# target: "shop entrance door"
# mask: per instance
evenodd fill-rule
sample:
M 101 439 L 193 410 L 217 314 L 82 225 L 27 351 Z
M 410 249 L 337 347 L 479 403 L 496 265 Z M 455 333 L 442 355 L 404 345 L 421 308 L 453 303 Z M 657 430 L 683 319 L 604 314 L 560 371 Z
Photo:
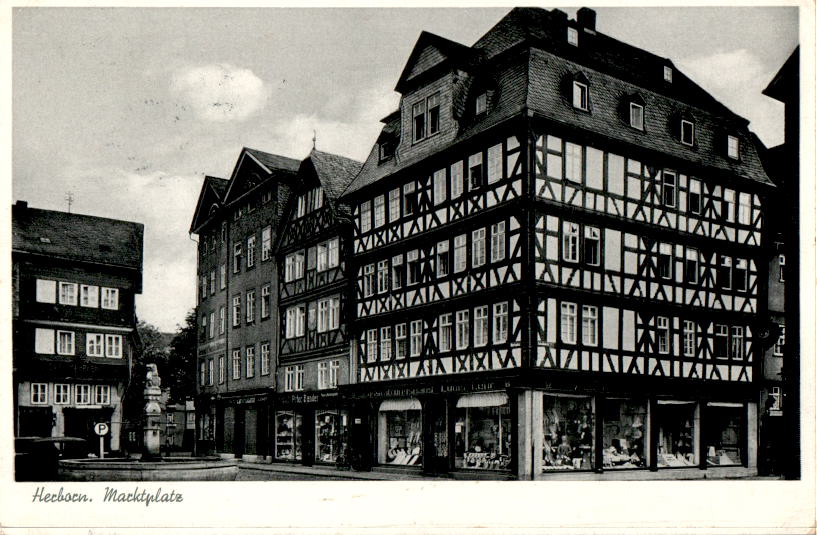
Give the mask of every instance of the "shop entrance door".
M 428 473 L 446 473 L 450 471 L 449 435 L 448 422 L 448 407 L 445 399 L 428 400 L 424 403 L 427 424 L 426 431 L 427 440 L 424 470 Z

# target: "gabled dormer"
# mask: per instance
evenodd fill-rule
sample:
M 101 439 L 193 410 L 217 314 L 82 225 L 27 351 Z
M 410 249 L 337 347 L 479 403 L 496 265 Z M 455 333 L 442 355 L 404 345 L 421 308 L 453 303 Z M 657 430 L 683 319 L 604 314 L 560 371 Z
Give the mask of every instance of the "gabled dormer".
M 226 192 L 228 184 L 228 180 L 210 176 L 205 176 L 197 203 L 190 229 L 190 233 L 198 233 L 201 228 L 210 220 L 217 217 L 223 205 L 222 201 L 223 197 Z
M 429 81 L 430 78 L 434 78 L 471 58 L 471 48 L 428 32 L 423 31 L 413 49 L 396 85 L 395 90 L 403 94 L 415 87 Z
M 271 178 L 286 176 L 293 176 L 297 171 L 299 164 L 297 160 L 263 152 L 255 149 L 243 148 L 239 156 L 230 179 L 229 185 L 224 196 L 223 204 L 228 207 Z

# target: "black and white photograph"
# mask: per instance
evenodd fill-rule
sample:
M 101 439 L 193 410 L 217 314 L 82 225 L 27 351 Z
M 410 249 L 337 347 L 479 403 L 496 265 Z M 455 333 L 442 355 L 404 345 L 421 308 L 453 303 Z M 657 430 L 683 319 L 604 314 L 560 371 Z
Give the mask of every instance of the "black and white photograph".
M 7 79 L 5 144 L 8 269 L 3 271 L 5 366 L 2 494 L 8 497 L 0 528 L 14 534 L 66 526 L 101 534 L 112 528 L 218 529 L 335 530 L 413 528 L 427 534 L 468 527 L 562 531 L 572 526 L 595 532 L 639 526 L 659 532 L 718 528 L 731 533 L 802 533 L 814 529 L 814 6 L 797 3 L 711 7 L 573 5 L 310 6 L 147 5 L 12 5 L 3 8 Z

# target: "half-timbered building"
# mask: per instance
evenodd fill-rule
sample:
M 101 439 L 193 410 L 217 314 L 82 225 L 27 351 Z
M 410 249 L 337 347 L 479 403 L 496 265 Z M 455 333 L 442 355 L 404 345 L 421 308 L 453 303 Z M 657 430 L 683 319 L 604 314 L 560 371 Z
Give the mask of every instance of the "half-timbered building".
M 360 169 L 362 163 L 314 149 L 300 165 L 297 182 L 285 213 L 277 246 L 278 274 L 279 340 L 277 390 L 274 419 L 274 460 L 307 463 L 347 463 L 349 413 L 339 394 L 339 387 L 349 383 L 349 343 L 346 332 L 349 281 L 346 276 L 345 257 L 351 234 L 351 219 L 348 207 L 338 202 L 338 198 Z
M 356 383 L 348 387 L 353 419 L 352 434 L 362 466 L 395 467 L 461 476 L 536 479 L 554 474 L 648 470 L 666 477 L 699 477 L 708 469 L 740 474 L 755 471 L 759 360 L 758 327 L 766 318 L 767 269 L 764 227 L 764 205 L 773 186 L 761 165 L 747 121 L 730 111 L 665 59 L 597 32 L 594 11 L 583 7 L 573 21 L 561 10 L 514 9 L 471 47 L 424 32 L 420 36 L 397 83 L 401 107 L 383 120 L 384 127 L 364 166 L 341 198 L 351 206 L 354 226 L 349 269 L 354 278 L 354 316 L 350 326 Z
M 243 148 L 229 181 L 211 177 L 205 177 L 190 232 L 198 235 L 199 258 L 197 271 L 198 291 L 197 324 L 199 334 L 197 368 L 198 450 L 238 456 L 248 460 L 270 456 L 269 417 L 275 384 L 275 360 L 278 343 L 277 273 L 274 246 L 282 214 L 289 198 L 298 167 L 298 161 L 252 149 Z
M 102 443 L 106 452 L 125 450 L 123 400 L 130 382 L 134 353 L 139 348 L 136 331 L 135 298 L 142 290 L 142 273 L 144 225 L 138 223 L 29 207 L 25 201 L 18 201 L 12 208 L 12 242 L 14 433 L 16 437 L 80 437 L 97 444 L 94 424 L 105 423 L 111 426 Z

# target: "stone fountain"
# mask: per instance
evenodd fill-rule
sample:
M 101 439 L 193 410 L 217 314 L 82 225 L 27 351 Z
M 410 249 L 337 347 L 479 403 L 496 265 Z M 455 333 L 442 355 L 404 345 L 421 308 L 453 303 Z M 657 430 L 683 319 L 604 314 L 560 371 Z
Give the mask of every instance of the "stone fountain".
M 162 457 L 160 453 L 162 432 L 161 425 L 161 379 L 155 364 L 148 364 L 146 378 L 143 434 L 144 438 L 144 449 L 140 458 L 63 460 L 59 461 L 59 475 L 61 479 L 69 481 L 222 481 L 235 480 L 238 474 L 238 466 L 236 460 L 225 460 L 215 456 L 201 457 Z

